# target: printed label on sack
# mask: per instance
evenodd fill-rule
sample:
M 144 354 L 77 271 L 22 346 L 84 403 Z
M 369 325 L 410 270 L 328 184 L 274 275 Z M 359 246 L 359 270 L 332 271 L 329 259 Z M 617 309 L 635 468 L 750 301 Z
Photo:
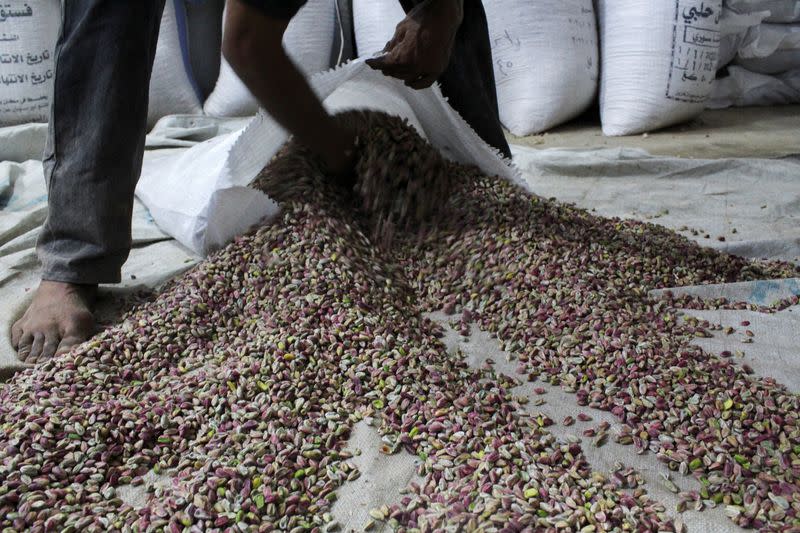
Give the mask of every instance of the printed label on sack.
M 54 48 L 58 27 L 53 15 L 58 5 L 49 6 L 31 2 L 6 2 L 0 3 L 0 123 L 11 123 L 33 121 L 46 121 L 49 114 L 49 103 L 54 71 Z M 54 24 L 43 24 L 46 20 Z M 43 12 L 37 12 L 41 7 Z
M 666 93 L 667 98 L 684 102 L 699 103 L 706 101 L 715 78 L 721 37 L 719 24 L 721 13 L 719 2 L 713 2 L 694 0 L 675 0 L 676 10 L 673 36 L 670 73 Z

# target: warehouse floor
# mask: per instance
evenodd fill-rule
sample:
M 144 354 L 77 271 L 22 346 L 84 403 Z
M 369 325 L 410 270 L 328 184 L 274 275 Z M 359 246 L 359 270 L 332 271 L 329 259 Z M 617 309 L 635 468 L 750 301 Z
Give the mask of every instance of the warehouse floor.
M 516 162 L 531 189 L 544 197 L 555 197 L 607 216 L 629 217 L 667 226 L 702 244 L 752 258 L 767 257 L 799 261 L 800 246 L 800 159 L 790 155 L 800 154 L 800 106 L 786 108 L 710 111 L 691 124 L 642 137 L 611 139 L 602 137 L 590 117 L 545 135 L 512 140 Z M 14 154 L 1 154 L 0 189 L 5 213 L 0 224 L 0 303 L 2 326 L 0 333 L 0 368 L 5 378 L 20 368 L 8 343 L 8 327 L 21 313 L 37 280 L 33 244 L 46 207 L 39 162 L 14 163 L 34 155 L 18 147 L 43 143 L 45 128 L 35 126 L 0 130 Z M 362 471 L 361 478 L 342 487 L 332 514 L 348 529 L 360 530 L 367 521 L 370 508 L 398 501 L 398 491 L 416 476 L 416 457 L 402 453 L 389 456 L 377 452 L 381 440 L 374 428 L 359 423 L 351 438 L 351 448 L 362 452 L 352 460 Z M 774 377 L 796 394 L 800 392 L 800 359 L 796 347 L 800 344 L 799 309 L 795 307 L 770 316 L 746 311 L 690 312 L 714 322 L 735 326 L 746 319 L 756 336 L 736 363 L 749 363 L 757 374 Z M 138 201 L 134 227 L 135 246 L 119 287 L 106 290 L 102 305 L 105 320 L 113 322 L 119 315 L 123 299 L 153 288 L 197 263 L 197 259 L 159 230 Z M 661 480 L 668 469 L 651 454 L 635 455 L 630 448 L 610 442 L 605 448 L 583 447 L 594 470 L 608 472 L 618 460 L 641 471 L 650 495 L 673 511 L 678 499 Z M 685 291 L 764 304 L 800 292 L 800 279 L 729 286 L 692 288 Z M 462 349 L 471 365 L 479 365 L 487 358 L 494 358 L 500 371 L 512 373 L 516 365 L 507 362 L 496 342 L 477 330 L 466 342 L 448 327 L 443 316 L 433 316 L 446 326 L 448 346 Z M 686 512 L 680 517 L 692 531 L 733 531 L 721 507 L 700 513 Z M 542 404 L 535 408 L 557 421 L 576 411 L 574 396 L 547 385 Z M 714 338 L 701 340 L 705 349 L 716 353 L 741 348 L 741 335 L 717 334 Z M 134 505 L 143 501 L 144 491 L 128 487 L 119 491 L 122 499 Z M 684 490 L 698 489 L 695 479 L 672 474 L 674 483 Z M 550 428 L 555 435 L 578 434 L 588 423 L 569 428 L 557 425 Z M 584 408 L 597 420 L 617 424 L 611 414 Z M 531 384 L 524 384 L 514 393 L 533 396 Z M 160 481 L 155 475 L 148 478 L 152 484 Z
M 622 147 L 643 149 L 654 155 L 706 159 L 751 157 L 758 158 L 775 158 L 800 153 L 800 105 L 757 108 L 735 108 L 720 110 L 707 110 L 691 123 L 679 125 L 645 135 L 625 137 L 604 137 L 600 129 L 597 109 L 593 109 L 572 122 L 555 128 L 545 134 L 520 137 L 508 134 L 509 142 L 541 149 L 552 148 Z

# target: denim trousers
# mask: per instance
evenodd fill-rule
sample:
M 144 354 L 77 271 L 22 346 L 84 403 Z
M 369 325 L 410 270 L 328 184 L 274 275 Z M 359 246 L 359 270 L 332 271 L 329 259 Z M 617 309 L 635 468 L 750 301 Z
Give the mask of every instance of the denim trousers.
M 43 160 L 49 207 L 48 214 L 37 244 L 37 252 L 42 265 L 42 279 L 81 284 L 116 283 L 120 281 L 121 269 L 129 254 L 131 245 L 131 221 L 135 188 L 141 171 L 146 130 L 149 82 L 156 49 L 160 22 L 165 0 L 67 0 L 63 5 L 62 26 L 55 52 L 54 90 L 51 106 L 48 137 Z
M 500 122 L 495 84 L 494 69 L 488 25 L 484 9 L 481 0 L 463 0 L 463 20 L 457 32 L 453 48 L 448 66 L 438 79 L 443 95 L 447 98 L 449 103 L 485 142 L 499 151 L 501 155 L 510 158 L 511 153 Z M 423 0 L 400 0 L 405 12 L 409 11 Z
M 49 211 L 37 244 L 37 252 L 42 265 L 42 279 L 81 284 L 118 283 L 131 247 L 131 221 L 135 188 L 141 171 L 146 129 L 149 82 L 156 49 L 160 22 L 165 0 L 67 0 L 63 5 L 63 20 L 55 54 L 56 62 L 48 138 L 43 161 L 48 194 Z M 458 32 L 450 64 L 439 80 L 450 103 L 484 140 L 508 157 L 510 153 L 499 122 L 489 38 L 485 14 L 480 0 L 464 0 L 464 20 Z M 416 0 L 402 0 L 405 9 L 412 7 Z

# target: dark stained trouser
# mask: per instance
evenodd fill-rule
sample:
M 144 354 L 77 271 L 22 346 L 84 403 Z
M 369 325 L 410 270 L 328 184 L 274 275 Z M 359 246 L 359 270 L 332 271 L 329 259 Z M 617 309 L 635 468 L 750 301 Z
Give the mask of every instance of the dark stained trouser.
M 484 141 L 498 150 L 504 156 L 510 158 L 511 154 L 500 123 L 495 85 L 494 70 L 487 20 L 481 0 L 463 0 L 464 13 L 463 20 L 458 32 L 448 67 L 438 80 L 443 93 L 448 99 L 449 104 L 457 111 Z M 405 12 L 409 11 L 423 0 L 400 0 Z
M 44 280 L 84 284 L 117 283 L 131 247 L 131 221 L 135 188 L 141 171 L 146 128 L 149 85 L 164 0 L 67 0 L 64 4 L 62 29 L 55 51 L 56 64 L 48 141 L 44 156 L 44 169 L 48 192 L 49 211 L 37 245 Z M 450 103 L 484 140 L 508 157 L 510 153 L 499 122 L 490 45 L 485 14 L 480 0 L 464 0 L 464 20 L 458 32 L 450 64 L 439 80 Z M 246 0 L 276 14 L 290 15 L 304 2 L 297 0 Z M 405 10 L 412 8 L 416 0 L 401 0 Z
M 63 22 L 55 53 L 56 62 L 48 139 L 43 161 L 48 193 L 49 211 L 37 245 L 37 250 L 43 269 L 41 279 L 83 284 L 119 283 L 121 267 L 128 257 L 131 245 L 131 221 L 135 188 L 141 171 L 146 129 L 149 83 L 156 47 L 164 0 L 67 0 L 63 5 Z

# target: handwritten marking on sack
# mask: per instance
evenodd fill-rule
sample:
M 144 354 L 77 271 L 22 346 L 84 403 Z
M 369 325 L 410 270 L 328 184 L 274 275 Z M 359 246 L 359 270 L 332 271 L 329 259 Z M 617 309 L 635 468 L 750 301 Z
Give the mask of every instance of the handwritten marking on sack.
M 517 52 L 521 50 L 521 38 L 514 36 L 507 28 L 501 37 L 495 37 L 493 50 L 498 50 Z M 499 57 L 494 61 L 497 66 L 497 71 L 504 77 L 509 77 L 509 72 L 514 66 L 513 61 Z
M 597 68 L 596 68 L 593 54 L 597 48 L 597 41 L 595 37 L 597 33 L 594 11 L 581 6 L 581 11 L 580 16 L 571 16 L 567 18 L 569 25 L 573 31 L 571 37 L 571 41 L 576 51 L 582 50 L 586 52 L 585 62 L 586 70 L 589 74 L 590 79 L 594 82 L 597 78 Z
M 596 79 L 597 72 L 593 55 L 597 48 L 596 36 L 596 27 L 594 11 L 581 5 L 580 11 L 576 10 L 565 18 L 569 28 L 567 36 L 572 46 L 571 52 L 587 50 L 586 67 L 592 79 Z M 495 76 L 500 79 L 514 76 L 513 68 L 519 63 L 520 68 L 524 68 L 528 64 L 530 58 L 525 57 L 523 61 L 515 62 L 516 58 L 524 57 L 519 54 L 523 46 L 522 39 L 509 29 L 504 29 L 502 33 L 492 36 L 492 52 L 495 59 Z M 561 41 L 562 46 L 567 46 L 567 42 Z
M 498 68 L 499 73 L 504 77 L 509 77 L 509 71 L 513 66 L 513 62 L 509 61 L 504 61 L 501 59 L 499 59 L 495 62 Z
M 666 97 L 674 100 L 693 103 L 700 103 L 707 100 L 716 72 L 720 39 L 719 20 L 721 10 L 720 1 L 712 2 L 693 0 L 675 0 L 675 16 L 669 77 L 666 89 Z
M 514 51 L 519 51 L 521 47 L 521 40 L 517 37 L 512 36 L 512 35 L 508 29 L 506 29 L 502 37 L 495 38 L 495 44 L 496 46 L 505 41 L 508 41 Z

